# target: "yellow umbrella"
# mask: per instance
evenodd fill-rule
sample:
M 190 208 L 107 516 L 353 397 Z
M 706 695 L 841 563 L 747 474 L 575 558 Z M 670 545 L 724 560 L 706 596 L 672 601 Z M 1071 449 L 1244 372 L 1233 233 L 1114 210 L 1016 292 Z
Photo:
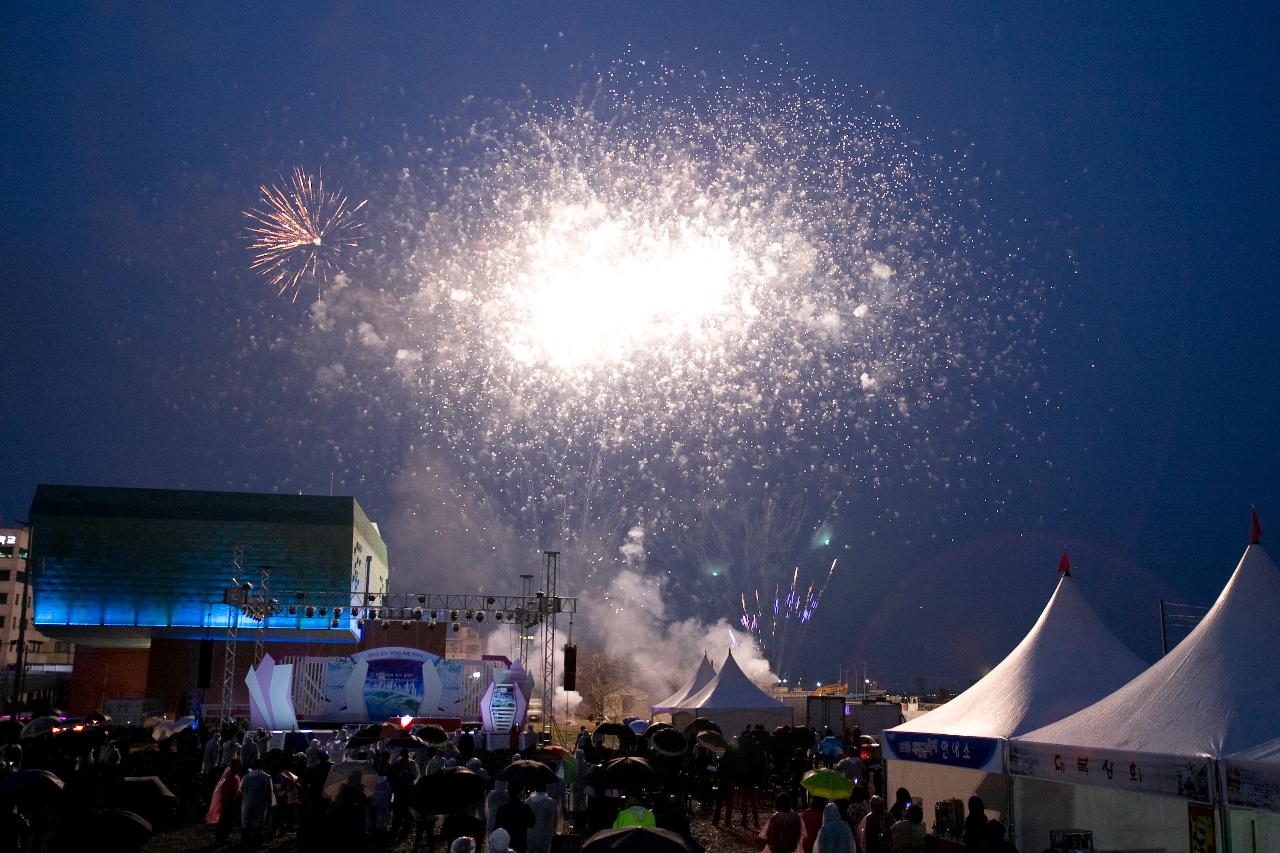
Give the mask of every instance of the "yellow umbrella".
M 802 778 L 801 784 L 811 795 L 824 797 L 829 800 L 848 798 L 852 792 L 853 784 L 840 773 L 834 770 L 823 768 L 807 771 Z

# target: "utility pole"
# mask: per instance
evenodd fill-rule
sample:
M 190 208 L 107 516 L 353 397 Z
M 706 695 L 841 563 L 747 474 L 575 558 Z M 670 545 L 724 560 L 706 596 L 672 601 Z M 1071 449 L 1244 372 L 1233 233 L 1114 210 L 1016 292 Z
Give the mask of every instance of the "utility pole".
M 11 719 L 16 721 L 25 680 L 27 613 L 29 605 L 32 564 L 28 560 L 23 573 L 23 590 L 20 604 L 19 625 L 19 631 L 15 655 L 15 662 L 14 681 L 11 702 Z M 41 570 L 43 571 L 44 563 L 42 557 L 41 562 Z

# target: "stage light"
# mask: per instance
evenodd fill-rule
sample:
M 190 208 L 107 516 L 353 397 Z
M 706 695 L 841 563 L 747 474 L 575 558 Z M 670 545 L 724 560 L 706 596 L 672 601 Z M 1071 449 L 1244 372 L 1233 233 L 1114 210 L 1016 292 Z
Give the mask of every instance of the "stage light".
M 362 630 L 365 626 L 365 620 L 362 618 L 357 618 L 357 627 Z
M 476 623 L 482 623 L 485 618 L 485 613 L 482 611 L 477 611 L 475 618 Z
M 339 620 L 335 617 L 331 622 L 331 628 L 338 628 L 340 624 Z
M 387 630 L 390 624 L 387 620 L 383 619 L 384 620 L 380 620 L 380 625 L 383 630 Z
M 288 614 L 291 616 L 296 615 L 297 611 L 297 607 L 294 605 L 290 605 L 287 609 Z
M 369 608 L 368 610 L 369 618 L 373 619 L 377 619 L 380 615 L 379 611 L 375 608 Z
M 487 597 L 486 600 L 486 604 L 491 605 L 495 604 L 496 600 L 494 597 Z
M 456 623 L 459 617 L 459 614 L 457 610 L 450 611 L 450 620 Z
M 335 618 L 341 617 L 343 613 L 343 607 L 335 607 L 333 611 Z
M 465 612 L 465 619 L 468 621 L 472 620 L 473 616 L 473 611 L 469 609 Z
M 413 618 L 420 621 L 423 617 L 423 610 L 420 608 L 415 608 L 413 612 Z
M 296 591 L 296 599 L 301 602 L 305 597 L 305 593 L 301 591 Z
M 376 594 L 368 594 L 367 599 L 368 603 L 374 603 L 377 597 Z
M 455 621 L 452 625 L 452 630 L 456 633 L 460 631 L 460 624 L 456 622 Z
M 426 601 L 426 595 L 418 595 L 417 600 L 420 605 L 425 605 Z
M 407 631 L 410 627 L 411 623 L 409 620 L 403 620 L 401 624 L 402 629 Z
M 305 615 L 309 618 L 314 617 L 315 613 L 314 607 L 308 606 L 305 610 Z
M 318 611 L 319 615 L 322 617 L 326 616 L 328 612 L 328 608 L 325 606 L 321 606 Z
M 501 622 L 504 617 L 503 611 L 496 611 L 494 615 L 495 620 Z

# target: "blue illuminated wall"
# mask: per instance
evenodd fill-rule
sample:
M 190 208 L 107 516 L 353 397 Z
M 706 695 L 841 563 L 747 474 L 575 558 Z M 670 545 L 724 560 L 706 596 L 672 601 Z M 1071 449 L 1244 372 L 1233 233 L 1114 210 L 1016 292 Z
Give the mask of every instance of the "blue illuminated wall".
M 225 628 L 234 611 L 222 602 L 233 573 L 258 585 L 261 565 L 271 565 L 271 593 L 284 606 L 298 603 L 296 592 L 306 592 L 309 602 L 324 594 L 329 605 L 353 603 L 356 593 L 386 591 L 387 559 L 385 543 L 354 498 L 40 485 L 30 511 L 35 623 L 40 626 L 84 626 L 181 629 Z M 335 629 L 329 616 L 307 618 L 301 605 L 295 617 L 284 612 L 267 620 L 268 629 L 340 631 L 350 639 L 355 621 L 345 614 Z M 243 569 L 238 572 L 232 564 L 238 544 L 243 546 Z M 255 627 L 257 623 L 240 616 L 241 627 Z

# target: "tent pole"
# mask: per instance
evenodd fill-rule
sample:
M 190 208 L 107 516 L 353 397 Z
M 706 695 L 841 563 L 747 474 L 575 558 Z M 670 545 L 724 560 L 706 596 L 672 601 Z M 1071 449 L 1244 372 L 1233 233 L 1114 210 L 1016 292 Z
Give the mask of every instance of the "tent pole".
M 1225 764 L 1221 758 L 1214 758 L 1212 762 L 1214 774 L 1214 787 L 1217 801 L 1222 843 L 1220 848 L 1223 853 L 1232 853 L 1232 842 L 1230 828 L 1230 811 L 1225 780 Z

